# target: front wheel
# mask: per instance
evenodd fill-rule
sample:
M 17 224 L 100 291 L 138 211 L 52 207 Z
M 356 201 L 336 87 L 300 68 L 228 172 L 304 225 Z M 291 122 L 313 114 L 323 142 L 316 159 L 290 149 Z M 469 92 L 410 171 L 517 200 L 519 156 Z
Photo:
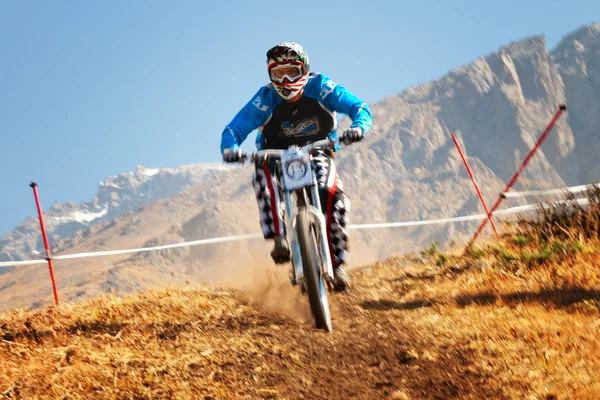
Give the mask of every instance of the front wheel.
M 297 216 L 297 236 L 299 244 L 306 287 L 311 310 L 315 320 L 316 328 L 332 332 L 331 318 L 323 274 L 323 260 L 321 259 L 320 242 L 319 237 L 320 231 L 316 221 L 309 211 L 305 210 L 300 210 Z

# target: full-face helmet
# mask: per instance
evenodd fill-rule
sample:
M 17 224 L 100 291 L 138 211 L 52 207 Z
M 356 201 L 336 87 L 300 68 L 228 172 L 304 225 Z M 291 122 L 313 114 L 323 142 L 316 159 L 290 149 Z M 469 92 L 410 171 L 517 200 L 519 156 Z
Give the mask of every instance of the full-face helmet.
M 278 94 L 285 100 L 292 101 L 298 98 L 307 82 L 309 69 L 309 60 L 307 55 L 303 48 L 298 44 L 291 42 L 283 42 L 270 49 L 267 53 L 267 65 L 270 79 Z

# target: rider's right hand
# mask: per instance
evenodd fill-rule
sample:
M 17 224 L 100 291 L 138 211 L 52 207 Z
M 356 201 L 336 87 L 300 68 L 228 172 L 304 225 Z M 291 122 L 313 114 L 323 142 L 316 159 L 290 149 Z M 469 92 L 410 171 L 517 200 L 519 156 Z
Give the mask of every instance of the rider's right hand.
M 241 162 L 242 160 L 242 150 L 238 148 L 228 148 L 223 151 L 223 161 L 227 163 L 234 163 Z

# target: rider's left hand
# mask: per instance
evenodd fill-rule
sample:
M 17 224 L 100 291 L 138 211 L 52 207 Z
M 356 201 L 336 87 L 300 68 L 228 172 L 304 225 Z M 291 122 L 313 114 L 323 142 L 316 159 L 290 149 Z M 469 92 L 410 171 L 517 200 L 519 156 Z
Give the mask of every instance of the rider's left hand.
M 348 129 L 344 132 L 343 137 L 344 144 L 348 145 L 352 143 L 357 142 L 363 139 L 364 135 L 362 129 L 359 127 L 353 127 Z
M 223 161 L 227 163 L 237 163 L 242 161 L 242 150 L 238 148 L 228 148 L 223 151 Z

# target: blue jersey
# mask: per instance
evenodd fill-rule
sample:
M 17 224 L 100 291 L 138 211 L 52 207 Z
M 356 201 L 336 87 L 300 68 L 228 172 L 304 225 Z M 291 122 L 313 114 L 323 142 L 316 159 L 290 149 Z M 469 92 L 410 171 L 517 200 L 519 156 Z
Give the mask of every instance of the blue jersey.
M 299 146 L 328 137 L 337 138 L 336 130 L 337 126 L 336 111 L 347 115 L 353 120 L 352 127 L 361 127 L 364 133 L 372 126 L 372 117 L 368 106 L 344 87 L 333 82 L 325 75 L 318 73 L 311 73 L 304 89 L 303 97 L 294 102 L 285 102 L 277 93 L 271 84 L 262 87 L 256 94 L 238 113 L 223 131 L 221 143 L 221 152 L 228 148 L 237 148 L 255 128 L 259 130 L 256 139 L 257 149 L 283 149 L 295 144 Z

